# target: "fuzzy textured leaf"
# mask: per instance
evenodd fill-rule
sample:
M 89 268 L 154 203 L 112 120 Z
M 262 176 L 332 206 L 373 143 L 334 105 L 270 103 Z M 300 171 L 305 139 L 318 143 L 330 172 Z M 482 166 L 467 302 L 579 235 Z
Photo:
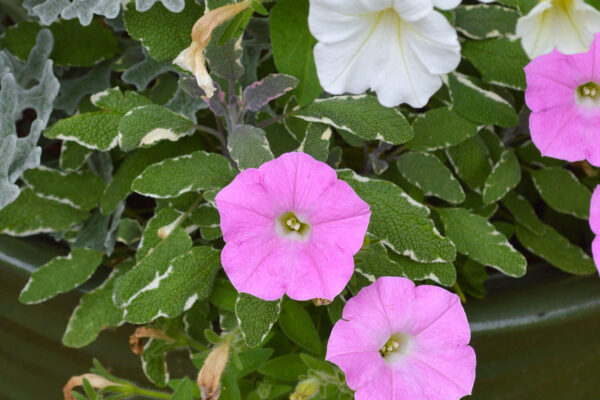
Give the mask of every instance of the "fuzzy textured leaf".
M 255 347 L 260 345 L 264 340 L 279 317 L 281 306 L 281 299 L 276 301 L 265 301 L 245 293 L 240 293 L 235 305 L 235 312 L 241 332 L 246 343 L 250 347 Z
M 168 159 L 149 166 L 132 182 L 132 190 L 149 197 L 160 198 L 176 197 L 184 193 L 206 189 L 224 187 L 234 178 L 235 174 L 226 158 L 216 153 L 207 153 L 203 151 L 199 151 L 190 154 Z
M 211 292 L 216 274 L 220 268 L 220 252 L 210 247 L 204 246 L 199 246 L 173 259 L 164 272 L 158 272 L 163 269 L 156 265 L 156 274 L 154 279 L 130 297 L 123 306 L 125 313 L 124 317 L 128 322 L 140 324 L 148 322 L 160 316 L 163 317 L 174 318 L 191 308 L 196 301 L 205 299 Z M 153 252 L 147 256 L 152 257 Z M 136 268 L 141 268 L 139 263 Z
M 447 236 L 454 242 L 459 252 L 480 263 L 498 270 L 509 276 L 518 277 L 522 276 L 526 273 L 527 262 L 524 256 L 514 249 L 505 236 L 499 232 L 483 217 L 460 208 L 453 209 L 442 209 L 438 210 L 445 227 Z
M 548 168 L 534 171 L 532 174 L 533 181 L 537 189 L 541 196 L 547 204 L 556 210 L 583 219 L 588 219 L 591 200 L 592 195 L 589 189 L 581 183 L 573 173 L 565 169 L 559 168 Z
M 84 249 L 74 249 L 67 257 L 57 257 L 33 272 L 29 280 L 19 296 L 19 301 L 26 304 L 36 304 L 47 300 L 61 293 L 67 292 L 75 288 L 85 281 L 91 276 L 102 261 L 102 253 L 94 250 Z
M 383 107 L 374 96 L 363 95 L 361 96 L 341 96 L 325 99 L 319 99 L 306 107 L 295 111 L 293 116 L 307 121 L 327 124 L 349 132 L 365 140 L 379 140 L 394 144 L 404 144 L 413 138 L 413 132 L 405 117 L 398 110 Z
M 440 235 L 429 217 L 430 213 L 428 208 L 413 199 L 397 186 L 390 182 L 381 180 L 365 178 L 349 170 L 338 171 L 338 177 L 348 183 L 364 201 L 371 205 L 371 219 L 368 231 L 381 239 L 391 248 L 398 253 L 406 256 L 417 262 L 453 262 L 456 256 L 456 249 L 450 240 Z
M 398 169 L 405 179 L 419 188 L 427 195 L 432 195 L 453 204 L 459 204 L 465 200 L 465 194 L 460 184 L 449 169 L 434 155 L 430 153 L 411 151 L 401 155 L 397 162 Z
M 437 108 L 417 116 L 412 125 L 415 137 L 406 144 L 406 148 L 429 151 L 446 148 L 451 146 L 456 145 L 465 140 L 476 135 L 478 131 L 477 125 L 462 117 L 454 111 L 447 108 Z

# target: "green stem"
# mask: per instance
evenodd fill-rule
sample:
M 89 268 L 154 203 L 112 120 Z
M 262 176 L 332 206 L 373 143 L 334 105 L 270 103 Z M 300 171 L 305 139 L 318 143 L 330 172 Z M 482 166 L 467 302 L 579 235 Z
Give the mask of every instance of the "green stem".
M 161 392 L 145 389 L 140 388 L 135 386 L 131 386 L 132 392 L 132 394 L 135 394 L 152 398 L 167 399 L 171 398 L 171 394 L 167 393 Z

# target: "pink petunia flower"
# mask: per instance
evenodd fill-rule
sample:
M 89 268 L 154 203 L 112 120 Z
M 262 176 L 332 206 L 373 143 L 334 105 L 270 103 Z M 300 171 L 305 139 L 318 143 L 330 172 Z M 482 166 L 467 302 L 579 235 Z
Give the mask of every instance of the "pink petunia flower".
M 562 54 L 556 50 L 551 53 L 534 59 L 525 69 L 527 79 L 526 102 L 532 112 L 530 119 L 530 128 L 532 140 L 543 155 L 573 162 L 586 159 L 595 166 L 600 166 L 600 34 L 597 34 L 589 52 L 568 55 Z
M 345 373 L 348 386 L 356 391 L 355 400 L 457 400 L 471 393 L 475 378 L 476 357 L 474 351 L 468 344 L 470 340 L 470 331 L 467 319 L 458 296 L 438 287 L 426 285 L 416 287 L 409 279 L 394 277 L 381 277 L 373 284 L 364 288 L 344 306 L 342 319 L 334 325 L 328 344 L 326 359 L 340 367 Z
M 259 169 L 246 169 L 216 196 L 216 202 L 221 218 L 221 226 L 226 245 L 222 252 L 222 262 L 224 269 L 235 288 L 265 300 L 275 300 L 286 294 L 293 299 L 304 300 L 319 298 L 331 300 L 341 292 L 351 277 L 354 267 L 353 255 L 361 248 L 370 218 L 370 208 L 353 190 L 347 183 L 338 179 L 334 169 L 306 154 L 294 152 L 285 154 L 264 164 Z
M 591 202 L 590 215 L 590 225 L 593 232 L 596 236 L 592 244 L 592 251 L 595 263 L 597 268 L 600 274 L 600 186 L 597 186 L 593 194 Z

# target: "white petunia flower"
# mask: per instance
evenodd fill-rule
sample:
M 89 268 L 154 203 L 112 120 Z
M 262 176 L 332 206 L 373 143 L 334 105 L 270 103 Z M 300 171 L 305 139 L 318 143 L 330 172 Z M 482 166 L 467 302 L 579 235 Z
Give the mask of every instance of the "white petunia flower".
M 526 16 L 519 18 L 516 29 L 516 35 L 521 38 L 523 47 L 530 58 L 534 58 L 552 51 L 556 49 L 565 54 L 572 54 L 588 51 L 596 33 L 600 32 L 600 12 L 582 0 L 541 0 Z
M 314 49 L 315 61 L 320 82 L 326 91 L 335 95 L 345 93 L 360 94 L 370 89 L 376 92 L 379 100 L 384 106 L 391 107 L 406 103 L 417 108 L 425 106 L 430 98 L 442 85 L 441 75 L 454 71 L 460 61 L 460 45 L 455 31 L 445 17 L 433 8 L 449 9 L 457 6 L 461 0 L 310 0 L 309 28 L 319 42 Z

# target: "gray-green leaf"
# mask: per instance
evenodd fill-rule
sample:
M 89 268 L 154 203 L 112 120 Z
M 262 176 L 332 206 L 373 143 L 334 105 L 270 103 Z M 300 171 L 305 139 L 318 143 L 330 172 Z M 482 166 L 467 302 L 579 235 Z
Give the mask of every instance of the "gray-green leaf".
M 518 277 L 522 276 L 526 273 L 527 262 L 524 256 L 514 249 L 505 236 L 499 232 L 484 217 L 471 213 L 464 209 L 456 208 L 454 209 L 439 209 L 438 211 L 444 224 L 448 236 L 455 244 L 458 251 L 474 260 L 498 270 L 509 276 Z
M 433 154 L 424 152 L 411 151 L 401 155 L 397 162 L 398 169 L 405 179 L 419 188 L 427 195 L 432 195 L 453 204 L 457 204 L 462 203 L 465 199 L 465 194 L 460 184 L 449 169 Z
M 61 293 L 67 292 L 75 288 L 85 281 L 91 276 L 102 261 L 103 256 L 101 252 L 87 249 L 74 249 L 68 256 L 55 258 L 32 273 L 31 277 L 19 296 L 19 301 L 26 304 L 33 304 L 45 301 Z
M 262 129 L 249 125 L 237 125 L 228 137 L 228 149 L 233 159 L 236 163 L 240 170 L 251 168 L 257 168 L 264 163 L 273 159 L 274 156 L 271 150 L 265 133 Z
M 477 125 L 464 118 L 454 111 L 447 108 L 436 108 L 423 114 L 419 114 L 413 123 L 414 138 L 406 144 L 406 148 L 429 151 L 446 148 L 457 144 L 477 134 L 478 130 Z
M 454 101 L 454 109 L 461 115 L 475 122 L 490 125 L 497 125 L 503 127 L 512 127 L 517 125 L 519 121 L 518 116 L 513 107 L 510 103 L 496 93 L 485 88 L 473 78 L 457 73 L 453 73 L 448 75 L 450 93 Z
M 271 301 L 265 301 L 245 293 L 240 293 L 235 305 L 235 312 L 241 332 L 246 343 L 250 347 L 256 347 L 262 343 L 279 317 L 281 306 L 281 300 Z
M 382 240 L 395 251 L 421 263 L 434 262 L 454 261 L 456 254 L 456 249 L 450 240 L 440 235 L 429 217 L 430 213 L 428 208 L 413 199 L 397 186 L 390 182 L 381 180 L 365 178 L 349 170 L 338 171 L 338 177 L 350 184 L 360 197 L 370 204 L 371 210 L 370 232 Z
M 159 272 L 161 268 L 157 268 L 155 278 L 127 299 L 123 306 L 125 313 L 124 318 L 129 322 L 139 324 L 148 322 L 160 316 L 174 318 L 192 307 L 195 302 L 207 298 L 212 289 L 215 276 L 220 268 L 220 252 L 208 246 L 198 246 L 172 260 L 164 272 Z
M 319 99 L 306 107 L 295 111 L 293 116 L 311 122 L 324 123 L 349 132 L 365 140 L 379 140 L 394 144 L 404 144 L 413 138 L 413 132 L 405 117 L 396 109 L 383 107 L 374 96 L 368 95 L 361 96 L 341 96 L 325 99 Z
M 132 182 L 132 190 L 144 195 L 155 198 L 163 198 L 176 197 L 184 193 L 206 189 L 224 187 L 234 178 L 235 174 L 226 158 L 216 153 L 207 153 L 203 151 L 198 151 L 191 154 L 168 159 L 149 166 Z
M 485 183 L 483 193 L 483 202 L 486 204 L 490 204 L 499 200 L 518 185 L 521 179 L 521 169 L 517 158 L 515 154 L 512 150 L 505 150 L 492 170 Z
M 582 219 L 588 219 L 591 199 L 591 193 L 589 189 L 581 183 L 573 173 L 565 169 L 559 168 L 548 168 L 534 171 L 532 174 L 533 181 L 540 195 L 549 206 L 560 212 L 566 213 Z

